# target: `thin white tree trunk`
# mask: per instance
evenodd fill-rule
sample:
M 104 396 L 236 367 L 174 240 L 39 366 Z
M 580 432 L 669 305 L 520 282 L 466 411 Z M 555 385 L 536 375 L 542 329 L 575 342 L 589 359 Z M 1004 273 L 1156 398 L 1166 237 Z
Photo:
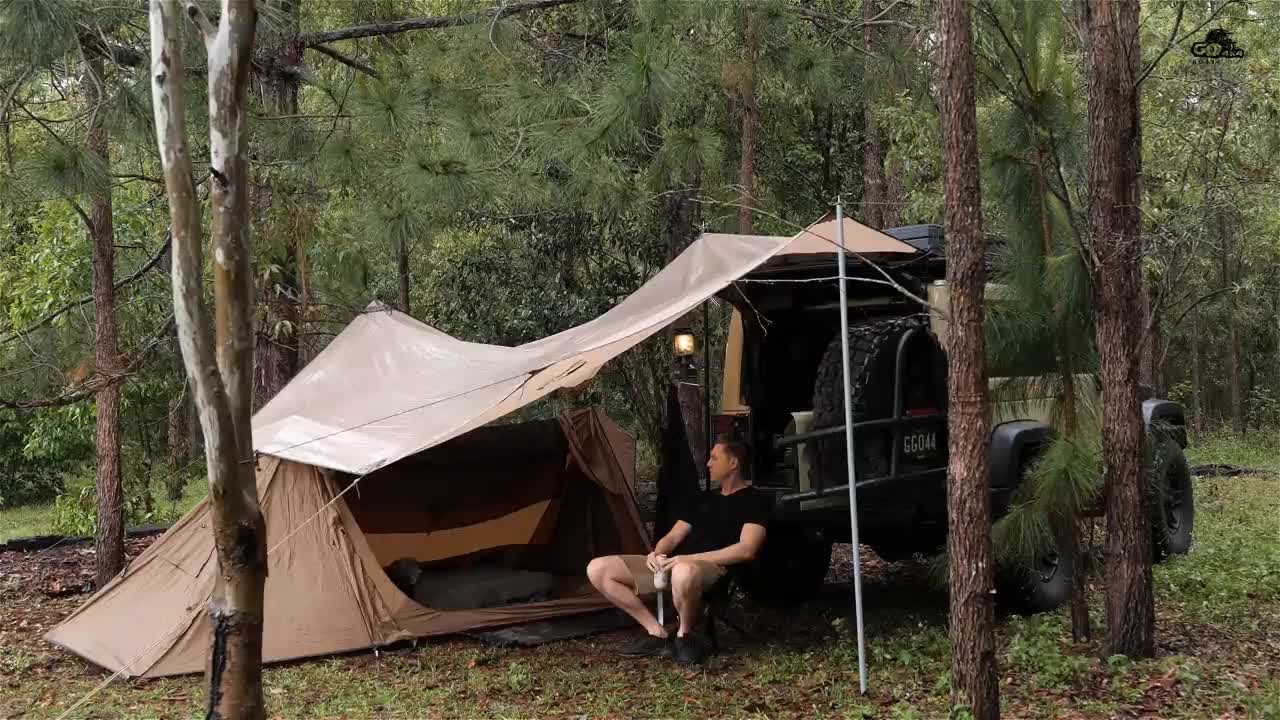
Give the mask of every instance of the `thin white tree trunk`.
M 264 710 L 261 687 L 261 640 L 266 563 L 265 530 L 256 489 L 250 419 L 252 380 L 252 294 L 246 189 L 247 175 L 244 99 L 256 21 L 255 4 L 223 0 L 219 25 L 215 28 L 194 3 L 188 3 L 185 11 L 204 36 L 209 58 L 210 171 L 212 187 L 216 336 L 212 335 L 202 288 L 202 237 L 184 115 L 183 64 L 178 33 L 178 0 L 150 0 L 151 77 L 157 139 L 172 216 L 174 308 L 179 342 L 204 435 L 210 486 L 211 516 L 219 570 L 208 608 L 212 637 L 207 667 L 207 717 L 263 718 Z

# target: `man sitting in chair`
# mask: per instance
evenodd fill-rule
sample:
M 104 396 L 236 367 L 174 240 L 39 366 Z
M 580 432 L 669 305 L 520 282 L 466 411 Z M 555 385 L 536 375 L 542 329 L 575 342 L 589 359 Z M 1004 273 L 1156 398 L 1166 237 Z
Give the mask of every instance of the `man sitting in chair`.
M 594 558 L 587 566 L 587 575 L 593 586 L 615 605 L 635 619 L 649 633 L 623 650 L 624 655 L 634 657 L 671 655 L 681 663 L 697 663 L 703 659 L 704 650 L 691 633 L 701 610 L 703 594 L 725 575 L 729 566 L 752 561 L 762 547 L 772 506 L 769 495 L 752 486 L 748 478 L 748 447 L 733 437 L 721 436 L 713 447 L 707 464 L 711 480 L 719 486 L 719 491 L 701 495 L 696 507 L 681 511 L 676 522 L 648 556 L 619 555 Z M 669 572 L 670 588 L 679 617 L 679 628 L 673 641 L 639 596 L 655 593 L 655 572 Z

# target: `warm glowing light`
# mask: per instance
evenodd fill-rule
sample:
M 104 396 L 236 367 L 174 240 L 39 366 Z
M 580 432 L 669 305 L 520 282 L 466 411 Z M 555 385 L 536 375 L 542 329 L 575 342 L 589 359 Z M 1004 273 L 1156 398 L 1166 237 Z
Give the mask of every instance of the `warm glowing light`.
M 679 331 L 674 335 L 673 348 L 674 354 L 678 357 L 683 357 L 692 356 L 695 352 L 696 348 L 695 337 L 691 332 L 685 331 Z

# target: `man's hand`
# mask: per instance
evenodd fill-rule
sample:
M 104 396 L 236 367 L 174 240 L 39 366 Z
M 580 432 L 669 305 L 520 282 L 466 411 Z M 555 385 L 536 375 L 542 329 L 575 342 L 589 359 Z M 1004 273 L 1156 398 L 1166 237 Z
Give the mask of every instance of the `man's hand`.
M 649 553 L 646 559 L 646 564 L 651 571 L 656 572 L 661 572 L 661 563 L 666 560 L 666 556 L 653 551 Z
M 659 556 L 659 561 L 657 569 L 658 571 L 665 572 L 669 571 L 678 561 L 682 559 L 680 556 Z

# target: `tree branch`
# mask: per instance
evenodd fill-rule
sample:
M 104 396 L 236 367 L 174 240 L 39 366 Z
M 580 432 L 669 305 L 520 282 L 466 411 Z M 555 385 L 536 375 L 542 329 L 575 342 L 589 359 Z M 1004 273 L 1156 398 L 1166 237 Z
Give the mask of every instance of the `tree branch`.
M 208 17 L 199 6 L 192 0 L 187 0 L 185 11 L 188 17 L 200 33 L 207 50 L 217 31 Z
M 980 13 L 987 17 L 988 21 L 993 25 L 1014 57 L 1028 95 L 1034 95 L 1036 90 L 1033 86 L 1021 54 L 1005 30 L 994 9 L 986 3 L 979 3 L 978 8 Z
M 364 64 L 337 51 L 323 44 L 317 44 L 309 47 L 339 62 L 345 65 L 375 78 L 380 78 L 379 72 L 371 66 Z
M 1185 5 L 1185 1 L 1179 3 L 1174 26 L 1164 47 L 1157 57 L 1147 66 L 1135 81 L 1135 87 L 1139 87 L 1152 71 L 1172 48 L 1176 44 L 1175 40 L 1182 21 Z
M 91 302 L 94 297 L 90 294 L 70 303 L 55 311 L 48 314 L 25 329 L 13 332 L 0 338 L 0 346 L 20 337 L 28 334 L 50 323 L 68 312 Z M 159 264 L 170 247 L 172 236 L 171 231 L 166 234 L 165 241 L 152 257 L 136 271 L 127 277 L 115 283 L 113 287 L 113 293 L 134 282 Z
M 121 45 L 115 45 L 107 43 L 100 34 L 82 27 L 79 39 L 81 48 L 120 65 L 136 68 L 144 67 L 146 63 L 146 55 L 132 48 Z
M 336 41 L 397 34 L 409 31 L 456 27 L 496 20 L 501 17 L 548 9 L 564 5 L 578 3 L 582 0 L 526 0 L 505 5 L 492 7 L 476 12 L 456 15 L 421 17 L 383 23 L 376 23 L 335 30 L 303 34 L 298 41 L 305 46 L 314 48 L 318 45 Z
M 9 108 L 22 86 L 33 73 L 31 69 L 24 69 L 16 78 L 12 87 L 2 102 L 0 102 L 0 124 L 5 124 L 7 117 Z
M 163 185 L 163 179 L 139 174 L 113 174 L 112 177 L 118 179 L 143 181 L 155 184 Z
M 95 379 L 80 385 L 76 389 L 55 397 L 32 400 L 19 400 L 4 398 L 0 398 L 0 408 L 19 410 L 26 410 L 65 406 L 91 399 L 101 390 L 123 381 L 128 374 L 122 373 L 103 379 Z
M 157 331 L 145 340 L 140 348 L 131 357 L 129 362 L 121 372 L 111 375 L 99 375 L 55 397 L 35 400 L 17 400 L 0 398 L 0 408 L 24 410 L 66 406 L 94 398 L 103 389 L 120 383 L 129 377 L 137 374 L 143 361 L 147 358 L 152 350 L 166 340 L 168 328 L 174 319 L 171 313 Z
M 525 134 L 522 129 L 517 138 L 515 145 L 507 157 L 495 165 L 488 167 L 479 169 L 478 172 L 494 172 L 504 167 L 514 159 L 521 148 L 523 144 Z
M 70 147 L 70 144 L 64 139 L 50 126 L 49 122 L 35 115 L 27 108 L 23 102 L 15 99 L 14 104 L 17 108 L 21 109 L 26 116 L 37 123 L 41 128 L 57 142 L 64 146 Z
M 94 230 L 94 226 L 90 217 L 86 212 L 75 200 L 70 197 L 66 197 L 65 199 L 81 218 L 87 231 L 92 234 Z
M 1171 330 L 1175 331 L 1180 325 L 1183 320 L 1197 307 L 1203 303 L 1219 295 L 1234 290 L 1232 286 L 1219 288 L 1202 296 L 1190 304 L 1178 317 L 1171 325 Z M 1161 357 L 1161 365 L 1164 361 L 1172 344 L 1174 334 L 1172 331 L 1167 334 L 1167 339 Z
M 887 15 L 897 6 L 903 4 L 912 8 L 912 3 L 907 3 L 903 0 L 894 0 L 891 3 L 869 20 L 863 21 L 859 19 L 844 18 L 832 15 L 806 7 L 788 6 L 787 11 L 814 21 L 843 24 L 841 31 L 861 29 L 865 26 L 885 25 L 902 27 L 916 32 L 921 28 L 899 20 L 888 20 L 882 19 Z

